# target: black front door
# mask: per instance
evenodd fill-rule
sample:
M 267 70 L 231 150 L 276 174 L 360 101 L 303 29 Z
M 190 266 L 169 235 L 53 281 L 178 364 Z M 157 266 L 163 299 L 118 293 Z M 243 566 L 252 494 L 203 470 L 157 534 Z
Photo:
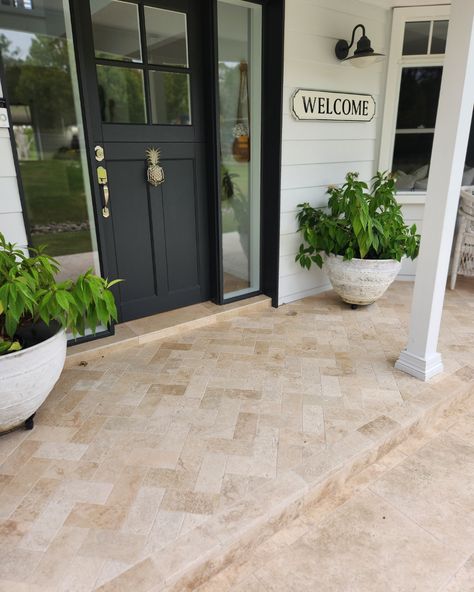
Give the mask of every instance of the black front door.
M 203 14 L 195 0 L 81 0 L 73 3 L 75 18 L 83 101 L 88 130 L 92 174 L 99 221 L 104 271 L 111 277 L 115 276 L 124 279 L 118 290 L 120 320 L 125 321 L 209 299 L 209 193 L 206 175 L 206 144 L 204 119 L 203 32 Z M 151 161 L 146 159 L 148 150 L 152 148 Z

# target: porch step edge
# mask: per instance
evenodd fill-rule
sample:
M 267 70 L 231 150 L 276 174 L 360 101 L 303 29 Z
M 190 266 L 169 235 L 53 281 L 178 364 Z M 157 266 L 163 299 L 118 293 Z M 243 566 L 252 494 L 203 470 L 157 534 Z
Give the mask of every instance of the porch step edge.
M 393 428 L 380 437 L 355 432 L 332 447 L 324 456 L 322 452 L 306 460 L 303 464 L 280 475 L 274 482 L 263 485 L 245 498 L 159 551 L 151 555 L 125 572 L 96 589 L 101 592 L 128 590 L 134 575 L 139 575 L 140 587 L 136 592 L 191 592 L 204 584 L 231 563 L 244 563 L 255 548 L 300 515 L 309 506 L 320 503 L 329 495 L 338 493 L 348 480 L 380 459 L 410 436 L 423 434 L 427 428 L 440 420 L 470 395 L 474 387 L 474 369 L 467 366 L 433 384 L 426 385 L 424 395 L 417 397 L 399 413 L 388 414 L 399 418 L 392 420 Z M 148 574 L 143 578 L 142 569 Z
M 271 307 L 271 299 L 263 294 L 252 298 L 221 306 L 213 313 L 182 322 L 147 333 L 135 334 L 130 328 L 130 323 L 123 323 L 116 326 L 114 335 L 96 340 L 72 346 L 68 348 L 65 365 L 66 370 L 83 362 L 87 362 L 121 350 L 150 343 L 178 335 L 185 332 L 217 323 L 250 312 Z

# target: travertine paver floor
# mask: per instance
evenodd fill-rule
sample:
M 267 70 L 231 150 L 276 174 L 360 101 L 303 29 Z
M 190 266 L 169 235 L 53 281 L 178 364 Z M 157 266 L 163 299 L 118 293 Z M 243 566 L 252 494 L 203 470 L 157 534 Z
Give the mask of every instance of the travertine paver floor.
M 332 292 L 281 307 L 250 313 L 163 340 L 115 353 L 81 367 L 67 369 L 37 417 L 36 427 L 31 433 L 19 432 L 0 438 L 0 590 L 75 590 L 88 591 L 110 580 L 153 553 L 159 553 L 179 537 L 307 459 L 345 440 L 361 442 L 399 425 L 389 415 L 394 408 L 400 412 L 426 386 L 392 368 L 394 361 L 405 342 L 412 286 L 398 282 L 374 306 L 353 311 L 341 303 Z M 441 346 L 448 374 L 474 360 L 474 283 L 460 280 L 456 291 L 447 293 Z
M 423 438 L 412 437 L 382 459 L 349 481 L 340 493 L 307 510 L 296 520 L 257 548 L 248 562 L 230 566 L 198 590 L 204 592 L 472 592 L 474 588 L 474 392 L 469 399 Z

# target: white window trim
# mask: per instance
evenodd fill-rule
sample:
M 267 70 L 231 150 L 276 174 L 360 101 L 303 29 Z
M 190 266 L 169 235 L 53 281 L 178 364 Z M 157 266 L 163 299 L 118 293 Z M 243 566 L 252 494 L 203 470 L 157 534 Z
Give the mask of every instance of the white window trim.
M 444 62 L 444 55 L 436 55 L 402 56 L 405 22 L 436 20 L 449 20 L 450 10 L 450 5 L 439 5 L 437 6 L 424 6 L 397 8 L 393 9 L 392 31 L 387 71 L 387 77 L 382 125 L 382 131 L 379 162 L 379 170 L 391 170 L 392 164 L 401 79 L 401 74 L 403 66 L 442 66 Z M 401 204 L 424 204 L 426 200 L 426 192 L 414 191 L 399 192 L 396 197 Z

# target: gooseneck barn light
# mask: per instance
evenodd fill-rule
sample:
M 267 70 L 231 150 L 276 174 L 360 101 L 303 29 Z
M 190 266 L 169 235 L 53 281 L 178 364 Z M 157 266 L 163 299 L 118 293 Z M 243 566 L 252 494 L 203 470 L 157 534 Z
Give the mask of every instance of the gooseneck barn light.
M 335 47 L 335 53 L 337 58 L 342 61 L 350 61 L 351 64 L 357 67 L 365 67 L 381 60 L 385 57 L 384 54 L 374 52 L 370 39 L 366 36 L 364 25 L 359 24 L 354 27 L 350 44 L 347 41 L 342 39 L 338 41 Z M 354 46 L 355 34 L 358 28 L 362 28 L 362 35 L 358 41 L 357 46 L 352 56 L 348 57 L 350 49 Z

